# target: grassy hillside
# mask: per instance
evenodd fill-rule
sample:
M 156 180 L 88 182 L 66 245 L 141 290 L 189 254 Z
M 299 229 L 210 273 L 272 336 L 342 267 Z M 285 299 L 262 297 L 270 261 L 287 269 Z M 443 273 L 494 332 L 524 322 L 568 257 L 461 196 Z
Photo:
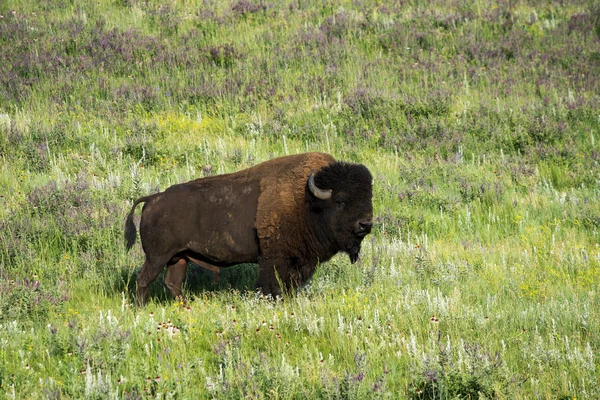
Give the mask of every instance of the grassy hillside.
M 3 0 L 0 11 L 0 398 L 436 398 L 600 398 L 600 149 L 600 7 L 593 1 L 277 1 Z M 134 199 L 189 179 L 239 170 L 278 155 L 324 150 L 339 159 L 366 164 L 374 174 L 375 231 L 364 242 L 361 261 L 353 266 L 342 254 L 321 266 L 310 284 L 282 303 L 261 299 L 253 291 L 257 267 L 248 264 L 225 270 L 216 286 L 209 272 L 190 267 L 185 285 L 188 303 L 173 302 L 159 279 L 152 288 L 151 303 L 141 310 L 134 307 L 135 277 L 144 257 L 139 243 L 127 254 L 123 244 L 123 220 Z

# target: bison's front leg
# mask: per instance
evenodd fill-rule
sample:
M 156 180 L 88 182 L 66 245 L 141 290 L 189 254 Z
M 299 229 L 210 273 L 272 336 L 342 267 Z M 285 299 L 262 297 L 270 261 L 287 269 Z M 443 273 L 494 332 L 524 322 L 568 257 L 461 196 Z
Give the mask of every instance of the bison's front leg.
M 290 274 L 289 261 L 284 258 L 262 257 L 259 260 L 259 273 L 256 286 L 264 295 L 271 295 L 275 297 L 281 296 L 282 292 L 282 284 L 285 288 L 289 288 Z

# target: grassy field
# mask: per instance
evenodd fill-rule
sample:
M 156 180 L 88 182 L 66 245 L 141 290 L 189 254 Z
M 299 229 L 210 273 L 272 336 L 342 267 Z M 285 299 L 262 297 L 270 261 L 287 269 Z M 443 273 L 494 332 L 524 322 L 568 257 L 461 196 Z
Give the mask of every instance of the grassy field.
M 232 398 L 592 399 L 600 397 L 600 5 L 593 1 L 383 1 L 308 0 L 272 1 L 2 0 L 0 10 L 0 398 Z M 364 242 L 361 260 L 352 266 L 343 254 L 320 266 L 310 284 L 285 301 L 266 300 L 254 294 L 255 265 L 228 268 L 215 286 L 209 272 L 190 267 L 185 284 L 188 303 L 174 302 L 158 278 L 146 308 L 134 307 L 135 278 L 144 258 L 139 242 L 129 254 L 124 251 L 123 221 L 133 199 L 193 178 L 239 170 L 270 158 L 306 151 L 327 151 L 339 159 L 366 164 L 374 175 L 375 230 Z

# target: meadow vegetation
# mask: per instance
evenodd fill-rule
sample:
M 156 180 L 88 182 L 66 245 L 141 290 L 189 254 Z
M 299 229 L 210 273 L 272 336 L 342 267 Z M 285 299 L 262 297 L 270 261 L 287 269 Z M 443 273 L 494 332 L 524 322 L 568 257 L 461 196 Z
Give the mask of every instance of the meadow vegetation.
M 415 399 L 536 398 L 600 398 L 600 167 L 600 7 L 596 1 L 452 0 L 346 1 L 154 0 L 3 0 L 0 11 L 0 398 L 411 398 Z M 282 302 L 261 298 L 254 291 L 255 265 L 243 265 L 225 270 L 216 286 L 209 272 L 190 267 L 185 285 L 188 302 L 174 302 L 158 278 L 145 309 L 134 307 L 135 277 L 144 257 L 139 241 L 129 254 L 124 249 L 123 221 L 134 199 L 186 180 L 238 170 L 271 158 L 306 151 L 325 151 L 339 159 L 366 164 L 374 175 L 375 230 L 364 242 L 361 260 L 353 266 L 343 254 L 320 266 L 310 284 Z

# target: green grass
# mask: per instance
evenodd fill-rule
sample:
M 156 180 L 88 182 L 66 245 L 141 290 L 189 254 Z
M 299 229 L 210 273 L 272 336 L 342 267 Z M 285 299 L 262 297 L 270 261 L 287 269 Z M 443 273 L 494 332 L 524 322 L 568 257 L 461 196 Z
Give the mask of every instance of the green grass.
M 6 1 L 0 3 L 0 390 L 0 398 L 436 398 L 600 398 L 600 316 L 600 172 L 600 80 L 600 8 L 593 2 L 410 1 L 388 6 L 377 1 L 279 2 L 223 1 Z M 134 307 L 135 278 L 144 256 L 139 244 L 126 254 L 123 243 L 123 222 L 133 199 L 193 178 L 239 170 L 274 157 L 308 151 L 326 151 L 338 159 L 366 164 L 374 175 L 375 230 L 365 241 L 360 262 L 352 266 L 342 254 L 319 267 L 311 283 L 283 302 L 260 299 L 253 291 L 257 268 L 250 264 L 226 269 L 215 286 L 210 273 L 191 267 L 185 282 L 186 304 L 174 302 L 158 278 L 151 290 L 151 303 L 141 310 Z

